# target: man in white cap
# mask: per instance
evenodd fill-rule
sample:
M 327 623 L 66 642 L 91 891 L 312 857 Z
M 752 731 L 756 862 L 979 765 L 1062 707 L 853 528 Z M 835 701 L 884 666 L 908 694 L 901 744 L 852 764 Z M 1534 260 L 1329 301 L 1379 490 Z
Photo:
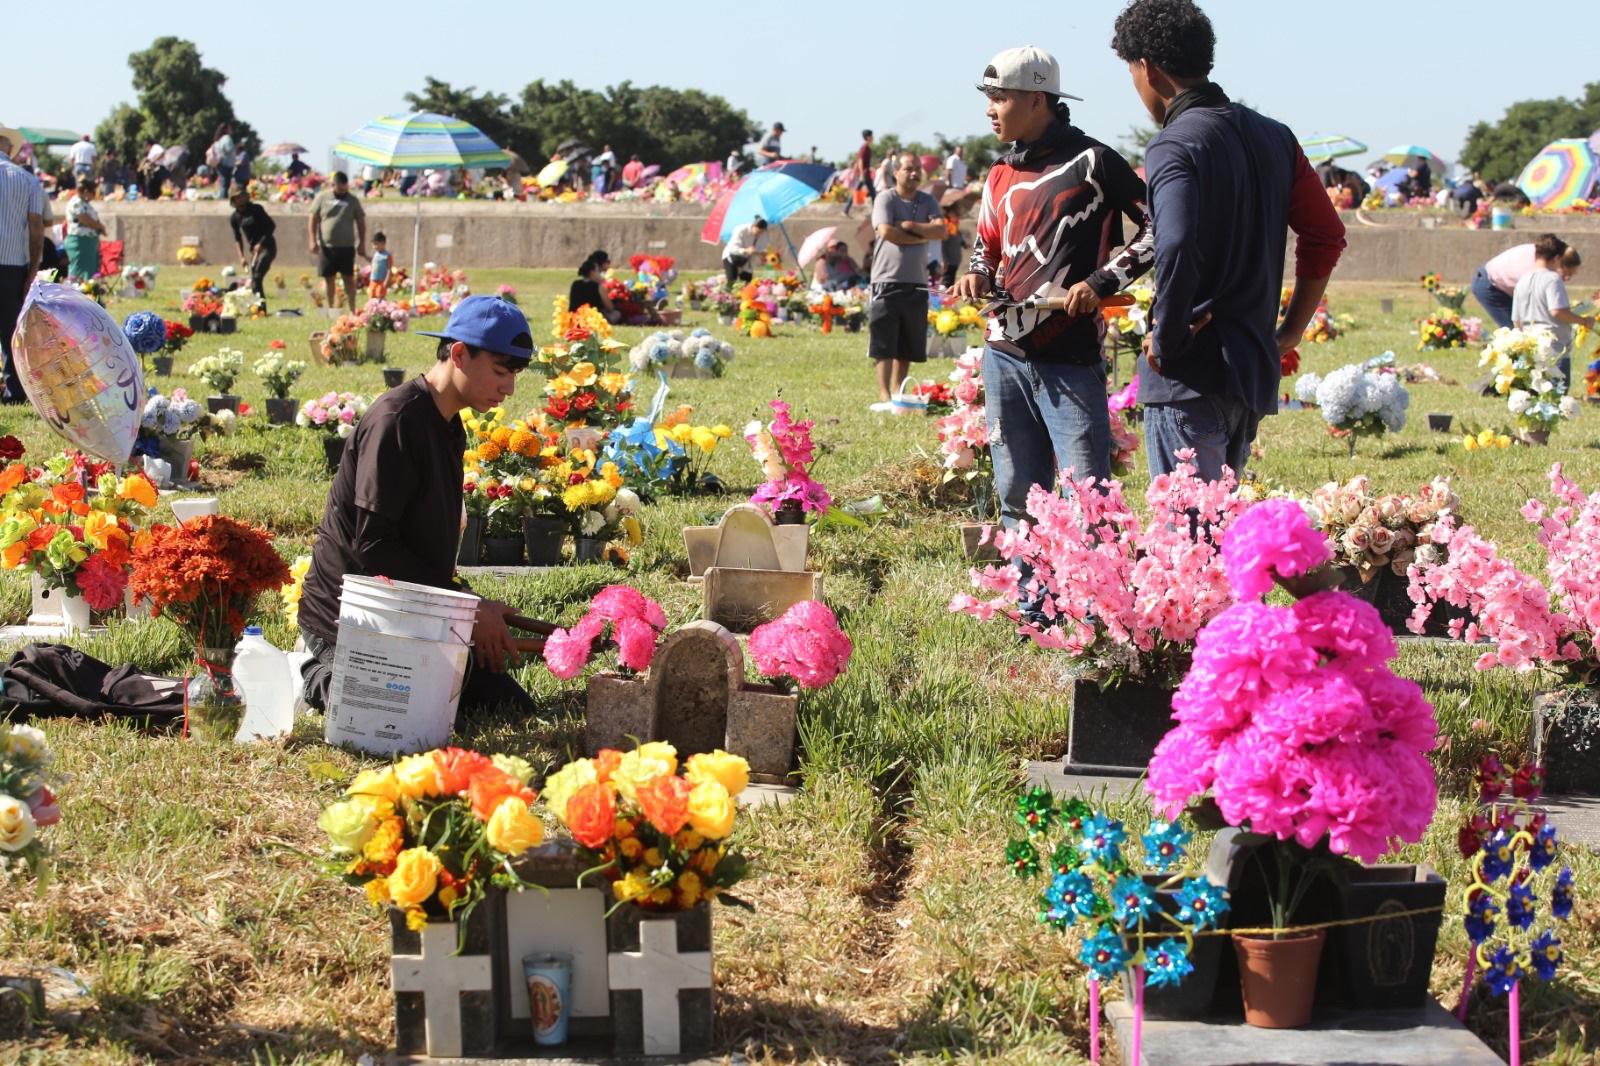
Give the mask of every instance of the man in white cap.
M 19 376 L 12 359 L 12 337 L 29 285 L 39 269 L 43 246 L 45 199 L 39 180 L 35 175 L 12 162 L 12 156 L 25 142 L 17 130 L 0 124 L 0 346 L 4 355 L 4 390 L 0 400 L 6 403 L 22 403 L 26 401 Z
M 1000 52 L 987 66 L 977 87 L 988 99 L 987 115 L 998 138 L 1012 145 L 988 173 L 968 271 L 953 288 L 962 299 L 979 300 L 993 295 L 1009 302 L 990 321 L 983 364 L 986 405 L 997 492 L 1007 526 L 1023 517 L 1032 485 L 1054 486 L 1060 476 L 1110 478 L 1110 432 L 1100 302 L 1149 270 L 1153 259 L 1143 183 L 1118 153 L 1072 125 L 1062 89 L 1058 61 L 1040 48 L 1028 46 Z M 1023 300 L 1052 297 L 1068 299 L 1067 311 L 1048 312 L 1024 308 Z M 1134 239 L 1119 251 L 1123 215 L 1137 227 Z

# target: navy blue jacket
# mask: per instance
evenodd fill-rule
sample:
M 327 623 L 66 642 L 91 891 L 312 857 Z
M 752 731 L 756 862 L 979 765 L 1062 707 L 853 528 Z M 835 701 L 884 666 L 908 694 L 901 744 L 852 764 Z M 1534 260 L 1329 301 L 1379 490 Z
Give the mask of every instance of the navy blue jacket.
M 1297 233 L 1297 277 L 1329 277 L 1344 245 L 1344 227 L 1291 131 L 1285 125 L 1229 101 L 1217 89 L 1205 103 L 1170 112 L 1167 125 L 1147 147 L 1146 164 L 1155 242 L 1155 288 L 1152 344 L 1161 373 L 1140 362 L 1140 402 L 1168 402 L 1204 396 L 1241 398 L 1260 415 L 1275 413 L 1281 376 L 1276 336 L 1288 227 Z M 1210 323 L 1191 335 L 1189 325 L 1208 312 Z

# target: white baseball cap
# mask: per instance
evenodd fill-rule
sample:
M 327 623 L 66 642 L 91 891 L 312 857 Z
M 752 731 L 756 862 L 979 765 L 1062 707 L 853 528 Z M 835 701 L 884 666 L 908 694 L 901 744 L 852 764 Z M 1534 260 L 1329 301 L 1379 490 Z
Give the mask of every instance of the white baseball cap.
M 985 68 L 981 82 L 977 86 L 978 90 L 1002 89 L 1043 92 L 1050 95 L 1075 100 L 1083 98 L 1062 92 L 1060 85 L 1060 67 L 1056 59 L 1047 52 L 1035 46 L 1030 45 L 1005 50 L 995 56 Z

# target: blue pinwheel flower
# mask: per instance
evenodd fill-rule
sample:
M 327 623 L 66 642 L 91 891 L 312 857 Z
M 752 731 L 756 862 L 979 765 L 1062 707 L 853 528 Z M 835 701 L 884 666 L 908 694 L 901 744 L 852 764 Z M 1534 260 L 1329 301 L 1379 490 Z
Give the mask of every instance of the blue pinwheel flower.
M 1142 919 L 1152 916 L 1157 911 L 1158 906 L 1154 891 L 1139 876 L 1125 875 L 1118 878 L 1112 886 L 1111 895 L 1113 913 L 1119 923 L 1126 928 L 1135 925 Z
M 1534 871 L 1542 870 L 1553 862 L 1556 856 L 1557 849 L 1556 830 L 1553 824 L 1546 822 L 1539 830 L 1530 851 L 1529 864 Z
M 1564 867 L 1559 873 L 1551 892 L 1551 912 L 1556 919 L 1566 920 L 1570 916 L 1573 905 L 1574 876 L 1570 867 Z
M 1484 844 L 1483 873 L 1488 883 L 1492 883 L 1500 878 L 1509 874 L 1514 864 L 1514 849 L 1512 843 L 1512 834 L 1504 829 L 1495 832 Z
M 1052 910 L 1063 910 L 1064 924 L 1071 924 L 1077 916 L 1089 917 L 1096 910 L 1096 898 L 1092 881 L 1080 872 L 1075 871 L 1055 876 L 1045 894 L 1045 899 L 1051 906 Z
M 1168 938 L 1147 951 L 1144 966 L 1148 986 L 1176 985 L 1195 969 L 1188 957 L 1188 949 L 1184 942 L 1175 938 Z
M 1151 823 L 1148 831 L 1142 835 L 1146 864 L 1164 872 L 1183 860 L 1185 847 L 1192 837 L 1192 833 L 1183 829 L 1176 822 L 1156 821 Z
M 1197 930 L 1215 927 L 1220 916 L 1229 910 L 1230 906 L 1223 889 L 1204 877 L 1197 877 L 1185 881 L 1178 892 L 1177 899 L 1180 906 L 1177 917 L 1180 922 Z
M 1464 928 L 1473 943 L 1481 943 L 1492 935 L 1496 927 L 1495 919 L 1500 914 L 1500 909 L 1496 901 L 1486 892 L 1480 891 L 1472 898 L 1467 915 L 1464 919 Z
M 1096 814 L 1083 821 L 1081 837 L 1077 845 L 1080 855 L 1087 861 L 1096 862 L 1107 869 L 1121 863 L 1119 847 L 1126 836 L 1122 823 L 1101 814 Z
M 1536 901 L 1531 887 L 1524 883 L 1512 885 L 1505 907 L 1506 920 L 1519 929 L 1528 929 L 1534 920 Z
M 1557 968 L 1561 962 L 1563 957 L 1561 942 L 1552 930 L 1547 929 L 1530 943 L 1531 962 L 1534 970 L 1539 979 L 1547 982 L 1553 979 Z
M 1103 980 L 1111 979 L 1126 966 L 1130 959 L 1129 951 L 1118 933 L 1108 928 L 1103 929 L 1085 941 L 1080 950 L 1079 960 L 1098 977 Z
M 1485 972 L 1484 979 L 1495 995 L 1506 995 L 1519 981 L 1524 970 L 1510 947 L 1502 947 L 1491 957 L 1490 966 Z

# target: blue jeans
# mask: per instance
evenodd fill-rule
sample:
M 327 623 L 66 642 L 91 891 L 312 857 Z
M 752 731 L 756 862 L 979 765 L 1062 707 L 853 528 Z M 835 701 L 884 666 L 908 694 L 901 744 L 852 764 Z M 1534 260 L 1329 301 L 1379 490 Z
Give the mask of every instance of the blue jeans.
M 1005 526 L 1025 517 L 1028 492 L 1034 484 L 1052 487 L 1064 469 L 1071 468 L 1073 478 L 1092 477 L 1110 479 L 1110 429 L 1104 366 L 1040 363 L 1016 357 L 986 346 L 982 367 L 986 410 L 996 489 Z
M 1484 268 L 1480 266 L 1471 283 L 1471 292 L 1494 323 L 1501 328 L 1510 328 L 1513 323 L 1512 314 L 1513 302 L 1512 297 L 1495 287 L 1490 281 Z
M 1144 408 L 1145 443 L 1151 477 L 1172 473 L 1178 462 L 1175 454 L 1181 449 L 1193 449 L 1195 456 L 1191 461 L 1202 479 L 1215 482 L 1221 479 L 1223 466 L 1230 467 L 1236 476 L 1242 474 L 1261 418 L 1239 397 L 1199 397 L 1194 399 L 1146 404 Z

